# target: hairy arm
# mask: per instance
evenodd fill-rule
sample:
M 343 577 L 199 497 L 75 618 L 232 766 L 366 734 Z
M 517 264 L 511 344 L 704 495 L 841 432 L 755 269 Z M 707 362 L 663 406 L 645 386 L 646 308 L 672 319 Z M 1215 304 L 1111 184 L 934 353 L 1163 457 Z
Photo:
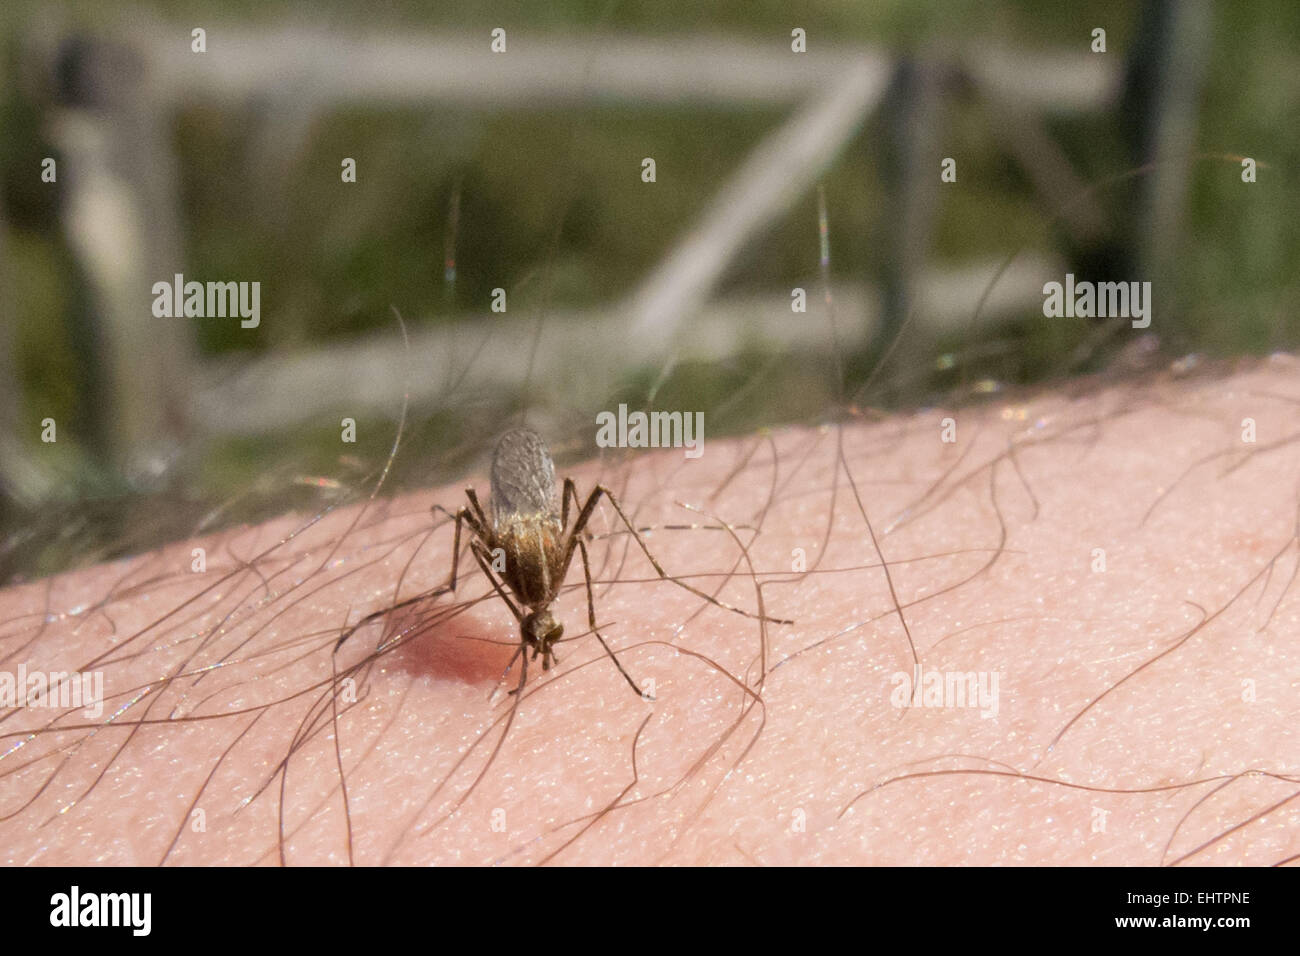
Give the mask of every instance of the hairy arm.
M 710 443 L 697 461 L 669 451 L 566 468 L 584 496 L 598 480 L 615 490 L 667 573 L 750 615 L 724 608 L 659 577 L 607 505 L 600 506 L 589 545 L 596 621 L 624 667 L 656 700 L 637 699 L 587 628 L 587 599 L 579 557 L 555 610 L 567 629 L 556 670 L 533 669 L 517 701 L 514 670 L 490 698 L 518 642 L 518 627 L 466 552 L 455 593 L 436 593 L 451 570 L 452 526 L 428 506 L 458 508 L 461 487 L 246 528 L 0 593 L 0 672 L 100 674 L 103 708 L 41 705 L 0 711 L 0 846 L 6 863 L 649 863 L 1274 863 L 1300 852 L 1300 741 L 1297 737 L 1297 499 L 1296 361 L 1279 356 L 1251 368 L 1200 379 L 1155 377 L 1136 384 L 1048 391 L 1028 398 Z M 431 592 L 358 630 L 334 653 L 341 632 L 367 613 Z

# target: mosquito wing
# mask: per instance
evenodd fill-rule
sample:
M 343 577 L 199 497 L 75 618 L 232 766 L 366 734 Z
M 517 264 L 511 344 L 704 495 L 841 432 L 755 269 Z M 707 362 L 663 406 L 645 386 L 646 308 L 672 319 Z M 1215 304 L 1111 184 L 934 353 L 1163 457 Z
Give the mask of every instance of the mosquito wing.
M 494 525 L 498 525 L 509 515 L 558 515 L 554 464 L 545 443 L 535 431 L 527 428 L 520 428 L 504 433 L 497 443 L 491 466 L 491 506 Z

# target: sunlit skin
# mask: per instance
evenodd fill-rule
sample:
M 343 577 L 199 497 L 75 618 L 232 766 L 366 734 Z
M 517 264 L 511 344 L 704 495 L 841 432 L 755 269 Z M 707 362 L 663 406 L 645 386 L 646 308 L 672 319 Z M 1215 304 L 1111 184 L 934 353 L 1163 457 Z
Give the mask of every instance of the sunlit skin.
M 563 467 L 579 488 L 613 487 L 636 525 L 713 525 L 644 535 L 666 572 L 743 609 L 795 622 L 759 625 L 659 578 L 603 503 L 592 519 L 591 567 L 597 623 L 628 672 L 653 687 L 655 702 L 636 697 L 589 632 L 582 575 L 572 573 L 551 609 L 564 629 L 560 664 L 531 678 L 517 698 L 492 693 L 520 642 L 519 624 L 472 562 L 455 594 L 406 606 L 333 648 L 347 623 L 447 581 L 453 522 L 428 510 L 463 503 L 465 483 L 394 501 L 386 518 L 348 530 L 354 513 L 333 513 L 292 541 L 292 552 L 317 559 L 275 563 L 276 543 L 304 522 L 300 516 L 207 539 L 208 571 L 189 574 L 193 543 L 0 593 L 0 667 L 103 668 L 110 701 L 99 721 L 150 686 L 112 731 L 69 730 L 42 751 L 43 737 L 0 760 L 0 857 L 7 863 L 540 863 L 1270 864 L 1300 854 L 1300 781 L 1300 729 L 1295 702 L 1300 663 L 1296 525 L 1300 466 L 1298 363 L 1281 356 L 1231 375 L 1195 379 L 1156 374 L 1137 385 L 1073 387 L 963 410 L 939 410 L 711 443 L 697 462 L 672 451 Z M 924 671 L 999 674 L 997 716 L 969 706 L 896 708 L 890 695 L 913 667 L 909 633 Z M 226 625 L 219 653 L 196 653 L 213 623 L 190 598 L 221 578 Z M 0 722 L 1 754 L 50 716 L 30 710 Z M 318 729 L 277 775 L 305 719 Z M 864 522 L 864 511 L 889 565 L 896 605 Z M 329 694 L 349 674 L 356 678 L 356 705 Z M 956 443 L 941 442 L 941 419 L 956 419 Z M 204 663 L 203 678 L 159 680 Z M 112 605 L 60 617 L 114 592 Z M 503 716 L 518 712 L 495 754 Z M 266 582 L 240 569 L 259 559 Z M 1247 418 L 1259 437 L 1242 441 Z

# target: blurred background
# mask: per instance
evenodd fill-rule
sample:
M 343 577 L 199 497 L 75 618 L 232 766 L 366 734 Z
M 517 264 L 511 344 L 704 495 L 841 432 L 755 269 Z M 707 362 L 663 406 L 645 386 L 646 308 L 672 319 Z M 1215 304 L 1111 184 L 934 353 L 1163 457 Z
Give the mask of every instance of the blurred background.
M 290 509 L 311 510 L 369 493 L 390 451 L 404 404 L 408 414 L 386 492 L 459 479 L 480 465 L 497 431 L 525 412 L 562 461 L 595 453 L 594 413 L 619 406 L 706 412 L 706 440 L 780 424 L 834 420 L 854 410 L 995 398 L 1009 388 L 1081 374 L 1138 374 L 1209 359 L 1297 347 L 1297 89 L 1300 85 L 1300 4 L 1181 2 L 767 2 L 259 2 L 70 3 L 6 0 L 0 17 L 0 583 L 27 579 Z M 1044 318 L 1042 285 L 1069 272 L 1081 280 L 1153 282 L 1153 324 Z M 260 283 L 260 320 L 154 317 L 153 283 L 186 280 Z M 340 442 L 342 418 L 356 420 L 356 443 Z M 1242 157 L 1257 161 L 1256 183 L 1242 182 Z M 940 181 L 946 158 L 955 159 L 955 182 Z

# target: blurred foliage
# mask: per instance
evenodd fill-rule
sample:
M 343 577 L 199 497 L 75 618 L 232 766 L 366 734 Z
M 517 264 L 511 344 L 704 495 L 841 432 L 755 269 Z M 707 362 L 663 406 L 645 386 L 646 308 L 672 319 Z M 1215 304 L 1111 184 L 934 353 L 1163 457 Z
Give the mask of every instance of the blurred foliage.
M 417 327 L 483 309 L 496 285 L 511 289 L 511 310 L 591 306 L 618 300 L 659 260 L 781 113 L 651 108 L 486 111 L 349 108 L 321 116 L 298 147 L 267 134 L 261 115 L 194 104 L 180 113 L 174 131 L 186 235 L 186 273 L 211 276 L 277 276 L 261 307 L 276 318 L 249 335 L 232 324 L 195 322 L 195 338 L 204 354 L 291 348 L 391 329 L 393 304 Z M 993 47 L 1039 51 L 1082 46 L 1092 25 L 1106 26 L 1110 55 L 1122 58 L 1135 25 L 1136 3 L 1083 0 L 1065 6 L 1020 0 L 993 3 L 728 0 L 674 5 L 583 0 L 550 3 L 394 0 L 387 3 L 172 0 L 134 5 L 8 0 L 0 10 L 0 196 L 14 287 L 7 290 L 10 342 L 24 395 L 24 415 L 77 415 L 76 366 L 62 316 L 85 305 L 58 223 L 57 194 L 32 174 L 50 150 L 40 110 L 16 80 L 23 36 L 35 25 L 130 34 L 131 24 L 155 18 L 181 25 L 324 23 L 336 29 L 483 32 L 500 25 L 521 33 L 577 31 L 679 36 L 698 33 L 772 41 L 774 53 L 787 51 L 791 26 L 807 28 L 811 42 L 861 42 L 900 51 Z M 1291 186 L 1300 140 L 1287 108 L 1297 100 L 1300 3 L 1267 0 L 1251 5 L 1219 4 L 1199 119 L 1201 150 L 1255 156 L 1278 188 L 1245 188 L 1232 162 L 1195 163 L 1178 257 L 1177 303 L 1160 300 L 1162 342 L 1171 355 L 1197 349 L 1221 356 L 1296 347 L 1300 237 L 1295 230 L 1300 194 Z M 303 476 L 339 475 L 358 484 L 384 461 L 393 431 L 391 422 L 364 423 L 354 460 L 340 463 L 336 428 L 301 429 L 291 435 L 220 442 L 171 487 L 161 510 L 95 472 L 90 451 L 63 462 L 69 501 L 98 497 L 93 525 L 113 524 L 96 547 L 39 548 L 67 531 L 67 515 L 24 516 L 21 548 L 11 527 L 0 552 L 0 572 L 35 574 L 143 546 L 200 524 L 258 517 L 288 507 L 313 507 Z M 961 157 L 960 189 L 945 191 L 931 246 L 933 262 L 956 264 L 1031 248 L 1060 249 L 1064 240 L 998 141 L 978 103 L 960 98 L 949 112 L 942 150 Z M 654 368 L 634 372 L 624 388 L 634 400 L 656 387 L 659 407 L 718 409 L 710 435 L 823 415 L 838 398 L 826 357 L 788 358 L 745 352 L 719 367 L 680 366 L 663 382 Z M 888 236 L 878 159 L 879 120 L 871 120 L 825 175 L 834 280 L 876 278 Z M 524 395 L 474 396 L 409 423 L 394 487 L 456 478 L 477 463 L 483 440 Z M 816 200 L 810 194 L 732 264 L 722 292 L 785 291 L 816 273 L 818 254 Z M 1007 382 L 1031 382 L 1058 371 L 1090 330 L 1043 319 L 1041 314 L 1022 316 L 1002 329 L 974 371 Z M 1051 130 L 1086 183 L 1104 181 L 1130 166 L 1111 116 L 1053 121 Z M 918 401 L 956 383 L 952 376 L 904 367 L 890 373 L 922 387 L 890 396 Z M 444 240 L 453 192 L 460 200 L 455 289 L 443 282 Z M 1133 193 L 1119 183 L 1097 193 L 1102 209 L 1115 222 L 1126 217 Z M 876 354 L 843 355 L 850 391 L 876 367 Z M 634 188 L 641 157 L 653 153 L 659 166 L 658 189 Z M 339 156 L 357 158 L 358 186 L 338 190 Z M 971 345 L 956 338 L 930 344 L 927 359 Z

